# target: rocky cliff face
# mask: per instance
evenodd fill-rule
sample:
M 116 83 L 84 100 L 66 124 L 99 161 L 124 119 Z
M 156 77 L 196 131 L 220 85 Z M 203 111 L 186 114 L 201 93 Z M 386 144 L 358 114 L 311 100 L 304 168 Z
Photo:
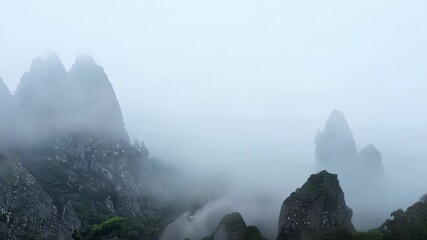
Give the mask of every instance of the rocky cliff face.
M 234 212 L 223 217 L 219 223 L 217 228 L 211 236 L 204 238 L 204 240 L 266 240 L 262 236 L 258 229 L 254 226 L 247 226 L 242 217 L 240 213 Z
M 22 164 L 19 156 L 12 152 L 4 149 L 0 151 L 0 187 L 1 191 L 0 202 L 0 235 L 5 239 L 31 239 L 35 238 L 50 239 L 72 239 L 70 234 L 80 226 L 80 221 L 75 215 L 70 202 L 66 202 L 61 206 L 55 205 L 52 199 L 43 189 L 37 181 L 27 170 Z
M 163 196 L 163 186 L 156 173 L 156 162 L 150 158 L 144 145 L 138 142 L 131 144 L 125 130 L 121 110 L 113 89 L 102 68 L 89 57 L 79 57 L 68 73 L 64 68 L 60 60 L 54 55 L 46 59 L 38 58 L 33 61 L 29 72 L 24 75 L 13 97 L 1 81 L 0 84 L 0 111 L 8 111 L 6 115 L 1 115 L 0 123 L 8 129 L 8 135 L 1 135 L 4 141 L 0 142 L 0 186 L 2 194 L 0 198 L 0 235 L 10 239 L 72 239 L 73 234 L 90 230 L 95 224 L 99 224 L 117 215 L 131 218 L 125 221 L 133 226 L 146 222 L 150 229 L 136 229 L 140 237 L 156 233 L 162 225 L 157 198 Z M 99 238 L 105 232 L 95 232 Z M 3 117 L 16 120 L 8 122 Z
M 290 195 L 283 203 L 279 218 L 279 231 L 278 240 L 323 239 L 327 234 L 341 235 L 343 240 L 345 240 L 346 236 L 351 237 L 351 232 L 354 232 L 355 230 L 351 222 L 352 214 L 352 210 L 347 206 L 344 198 L 344 194 L 339 184 L 337 175 L 328 173 L 326 170 L 319 173 L 311 175 L 305 184 Z

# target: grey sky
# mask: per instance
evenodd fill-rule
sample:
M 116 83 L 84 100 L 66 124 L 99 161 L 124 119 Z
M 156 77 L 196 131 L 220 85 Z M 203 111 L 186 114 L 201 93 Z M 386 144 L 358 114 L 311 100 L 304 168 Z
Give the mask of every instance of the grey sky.
M 382 152 L 384 165 L 390 175 L 404 174 L 409 180 L 394 179 L 401 184 L 412 183 L 413 189 L 400 189 L 405 193 L 413 190 L 407 199 L 413 199 L 422 194 L 421 190 L 426 183 L 427 131 L 427 1 L 397 0 L 358 1 L 324 0 L 263 1 L 259 0 L 194 0 L 178 1 L 174 0 L 142 1 L 85 0 L 63 1 L 52 0 L 24 1 L 0 1 L 0 75 L 13 92 L 34 57 L 52 52 L 58 53 L 68 70 L 77 54 L 90 54 L 105 70 L 117 93 L 131 137 L 144 139 L 152 154 L 170 160 L 188 160 L 203 166 L 229 164 L 231 170 L 243 164 L 256 166 L 289 162 L 308 166 L 314 162 L 314 136 L 317 130 L 323 127 L 329 113 L 336 108 L 344 111 L 360 148 L 372 142 Z

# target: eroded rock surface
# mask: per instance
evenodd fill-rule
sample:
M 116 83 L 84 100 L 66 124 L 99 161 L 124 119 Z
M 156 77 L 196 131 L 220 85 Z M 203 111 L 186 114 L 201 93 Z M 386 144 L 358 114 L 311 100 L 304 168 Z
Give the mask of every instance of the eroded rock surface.
M 280 214 L 278 223 L 279 231 L 278 240 L 322 239 L 322 237 L 331 232 L 342 232 L 346 236 L 350 236 L 355 230 L 351 222 L 352 214 L 352 210 L 347 206 L 344 198 L 344 194 L 341 188 L 336 174 L 331 174 L 326 171 L 319 172 L 321 173 L 311 175 L 305 184 L 290 195 L 283 203 Z
M 35 239 L 39 238 L 44 239 L 72 239 L 71 235 L 80 225 L 80 221 L 75 215 L 70 203 L 66 202 L 60 207 L 54 204 L 52 199 L 43 189 L 36 180 L 22 165 L 20 159 L 15 153 L 4 149 L 0 151 L 0 189 L 1 193 L 0 198 L 0 235 L 6 239 Z

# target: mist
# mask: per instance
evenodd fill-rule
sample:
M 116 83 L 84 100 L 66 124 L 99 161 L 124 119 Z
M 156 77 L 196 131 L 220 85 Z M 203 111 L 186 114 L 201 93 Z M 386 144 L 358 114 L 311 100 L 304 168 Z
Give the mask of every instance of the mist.
M 51 52 L 58 54 L 66 69 L 71 69 L 76 57 L 81 54 L 91 55 L 104 70 L 113 86 L 122 111 L 126 129 L 132 139 L 143 140 L 151 155 L 177 165 L 191 176 L 205 176 L 224 179 L 224 188 L 220 198 L 208 203 L 206 212 L 215 211 L 218 216 L 201 235 L 212 231 L 220 217 L 230 211 L 240 211 L 248 224 L 258 224 L 262 232 L 270 238 L 276 234 L 277 221 L 282 201 L 315 171 L 315 136 L 318 129 L 322 129 L 332 109 L 339 109 L 345 114 L 359 151 L 368 144 L 374 144 L 381 153 L 387 187 L 388 202 L 382 210 L 388 213 L 397 208 L 406 208 L 426 192 L 427 152 L 425 145 L 427 138 L 427 49 L 426 14 L 427 2 L 395 0 L 387 1 L 242 1 L 173 1 L 169 0 L 153 1 L 55 1 L 44 0 L 40 1 L 17 1 L 0 3 L 0 76 L 12 92 L 16 90 L 22 76 L 36 56 L 49 56 Z M 355 227 L 362 230 L 372 227 L 355 223 Z

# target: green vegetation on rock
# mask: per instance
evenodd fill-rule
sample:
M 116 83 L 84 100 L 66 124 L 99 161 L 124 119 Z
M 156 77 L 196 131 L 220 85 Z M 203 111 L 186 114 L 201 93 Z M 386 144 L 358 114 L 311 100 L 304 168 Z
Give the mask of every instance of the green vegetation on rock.
M 122 240 L 150 239 L 154 239 L 160 234 L 162 223 L 161 225 L 162 220 L 161 216 L 157 215 L 146 216 L 125 218 L 127 217 L 114 216 L 110 218 L 99 224 L 93 225 L 91 229 L 86 231 L 79 231 L 74 234 L 74 238 L 78 240 L 101 239 L 108 239 L 116 237 Z

